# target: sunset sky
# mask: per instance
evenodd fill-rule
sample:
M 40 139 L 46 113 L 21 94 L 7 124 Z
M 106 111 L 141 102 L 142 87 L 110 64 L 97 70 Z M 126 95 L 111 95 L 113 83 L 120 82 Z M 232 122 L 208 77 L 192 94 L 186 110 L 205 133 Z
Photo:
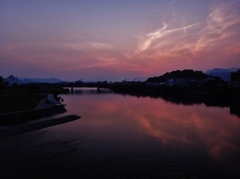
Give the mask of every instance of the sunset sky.
M 77 0 L 0 0 L 0 76 L 6 77 L 12 74 L 21 78 L 32 78 L 36 77 L 45 78 L 54 77 L 71 81 L 82 79 L 86 81 L 95 80 L 106 80 L 111 81 L 127 79 L 132 80 L 142 77 L 158 76 L 168 71 L 190 69 L 205 71 L 214 68 L 225 68 L 240 67 L 240 0 L 91 0 L 85 1 Z

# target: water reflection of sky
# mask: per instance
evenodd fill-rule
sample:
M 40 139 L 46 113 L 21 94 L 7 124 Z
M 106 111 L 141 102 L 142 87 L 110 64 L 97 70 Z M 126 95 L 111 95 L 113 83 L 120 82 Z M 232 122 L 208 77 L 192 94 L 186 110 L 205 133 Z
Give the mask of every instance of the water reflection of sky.
M 77 121 L 56 127 L 81 135 L 101 141 L 108 140 L 135 145 L 138 147 L 148 148 L 152 145 L 151 140 L 158 145 L 160 150 L 177 155 L 182 152 L 187 154 L 188 152 L 193 153 L 204 153 L 212 159 L 217 160 L 222 160 L 234 154 L 239 154 L 240 144 L 238 144 L 240 133 L 240 119 L 229 113 L 230 108 L 207 107 L 204 105 L 195 105 L 191 106 L 177 105 L 167 102 L 161 99 L 143 98 L 139 98 L 127 96 L 126 97 L 112 93 L 103 95 L 91 92 L 92 95 L 63 95 L 64 101 L 67 105 L 68 113 L 80 115 L 82 118 Z M 83 93 L 89 94 L 87 91 Z
M 240 145 L 239 141 L 240 135 L 240 121 L 238 117 L 230 114 L 230 108 L 211 107 L 207 107 L 203 104 L 191 105 L 175 104 L 166 101 L 160 98 L 156 99 L 147 97 L 143 98 L 139 98 L 131 96 L 125 96 L 105 91 L 102 93 L 94 89 L 82 88 L 82 93 L 62 95 L 61 96 L 66 104 L 67 114 L 76 114 L 82 117 L 78 120 L 49 128 L 48 130 L 54 133 L 61 138 L 69 134 L 73 135 L 81 141 L 85 143 L 95 151 L 103 151 L 105 158 L 111 153 L 125 155 L 135 156 L 138 162 L 142 156 L 145 167 L 152 163 L 154 167 L 168 163 L 168 167 L 179 167 L 182 171 L 189 172 L 204 178 L 222 178 L 239 175 L 238 169 L 240 166 Z M 138 167 L 135 162 L 128 165 Z M 163 157 L 165 162 L 162 163 Z

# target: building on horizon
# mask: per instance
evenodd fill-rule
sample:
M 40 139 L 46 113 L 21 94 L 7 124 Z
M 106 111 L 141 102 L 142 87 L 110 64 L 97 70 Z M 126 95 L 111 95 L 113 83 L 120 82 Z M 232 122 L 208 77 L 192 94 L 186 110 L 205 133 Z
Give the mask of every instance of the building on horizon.
M 11 75 L 5 79 L 5 83 L 6 81 L 10 87 L 11 86 L 18 83 L 18 81 L 19 81 L 17 77 L 15 77 L 12 75 Z

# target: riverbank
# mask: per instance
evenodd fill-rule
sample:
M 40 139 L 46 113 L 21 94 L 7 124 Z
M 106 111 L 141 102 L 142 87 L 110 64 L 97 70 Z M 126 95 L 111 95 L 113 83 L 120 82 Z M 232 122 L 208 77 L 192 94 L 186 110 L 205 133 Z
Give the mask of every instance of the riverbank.
M 44 97 L 38 94 L 15 94 L 7 93 L 1 96 L 0 97 L 0 114 L 4 113 L 8 113 L 17 111 L 30 110 L 34 109 Z
M 69 92 L 63 88 L 63 87 L 55 85 L 47 84 L 49 85 L 43 84 L 25 84 L 27 85 L 13 86 L 0 86 L 0 114 L 2 113 L 6 113 L 18 111 L 29 110 L 33 110 L 39 103 L 42 99 L 46 97 L 46 94 L 53 94 L 53 96 L 57 99 L 55 100 L 59 100 L 57 96 L 61 94 Z
M 43 117 L 48 116 L 59 114 L 66 112 L 66 110 L 64 107 L 64 105 L 49 105 L 52 107 L 37 109 L 29 110 L 19 111 L 8 113 L 4 113 L 0 114 L 0 125 L 13 125 L 28 121 L 38 119 Z
M 145 83 L 139 83 L 135 82 L 137 83 L 133 83 L 126 85 L 118 84 L 110 85 L 107 87 L 117 93 L 131 95 L 141 97 L 145 97 L 147 96 L 155 98 L 161 97 L 166 98 L 181 98 L 185 99 L 190 98 L 200 99 L 213 100 L 228 102 L 228 103 L 237 102 L 237 104 L 240 100 L 240 95 L 239 88 L 231 87 L 232 86 L 212 87 L 203 87 L 181 86 L 169 86 L 165 85 L 161 86 L 149 85 Z
M 2 138 L 9 137 L 9 136 L 18 134 L 40 129 L 56 125 L 65 123 L 76 120 L 80 118 L 80 116 L 74 115 L 70 115 L 66 116 L 57 118 L 53 118 L 53 119 L 39 121 L 31 123 L 18 125 L 16 126 L 11 126 L 9 129 L 9 127 L 2 130 L 0 130 L 0 139 Z
M 19 86 L 7 87 L 0 90 L 0 125 L 12 125 L 24 122 L 29 120 L 33 120 L 38 119 L 42 117 L 54 115 L 59 114 L 66 112 L 65 105 L 61 103 L 60 104 L 61 98 L 57 96 L 62 92 L 62 88 L 52 88 L 44 86 L 28 85 L 22 85 L 24 86 Z M 30 90 L 32 89 L 40 89 L 38 90 Z M 55 93 L 50 93 L 53 92 Z

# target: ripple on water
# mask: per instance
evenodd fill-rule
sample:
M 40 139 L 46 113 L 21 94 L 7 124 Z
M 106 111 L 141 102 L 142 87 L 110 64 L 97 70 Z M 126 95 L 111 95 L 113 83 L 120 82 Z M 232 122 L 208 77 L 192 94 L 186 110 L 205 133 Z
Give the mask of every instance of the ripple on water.
M 0 178 L 17 178 L 20 176 L 26 178 L 43 178 L 47 177 L 62 178 L 77 178 L 75 177 L 87 178 L 91 177 L 96 178 L 104 177 L 115 178 L 163 178 L 197 178 L 192 175 L 185 172 L 179 167 L 175 159 L 165 156 L 159 156 L 140 154 L 135 154 L 131 151 L 106 151 L 94 148 L 94 146 L 91 142 L 79 139 L 74 139 L 74 137 L 52 135 L 48 130 L 40 130 L 39 131 L 31 132 L 16 136 L 13 136 L 6 138 L 0 140 L 1 145 L 0 146 L 1 159 L 0 166 Z

